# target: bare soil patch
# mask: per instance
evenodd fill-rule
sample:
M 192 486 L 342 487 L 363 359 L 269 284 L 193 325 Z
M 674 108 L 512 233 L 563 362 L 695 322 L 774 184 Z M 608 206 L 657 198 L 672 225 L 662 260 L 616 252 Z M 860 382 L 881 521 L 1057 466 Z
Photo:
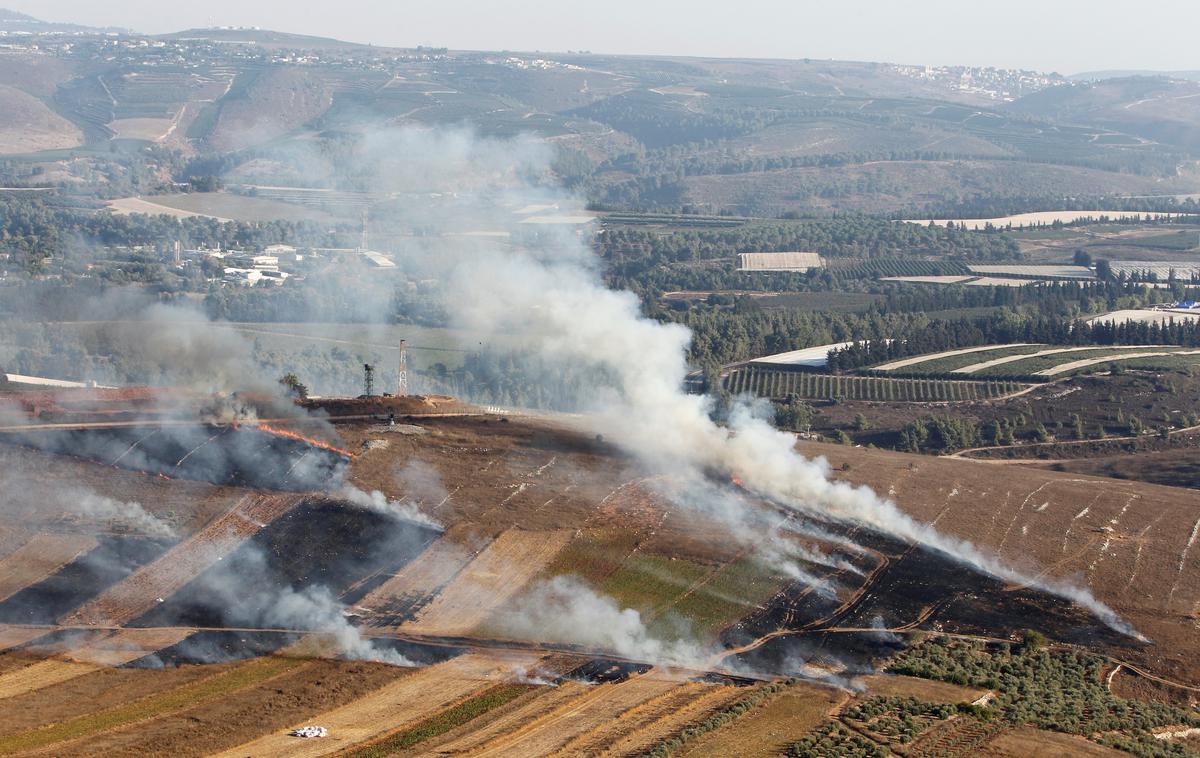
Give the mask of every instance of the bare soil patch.
M 1040 730 L 1029 727 L 1021 727 L 1004 731 L 981 748 L 979 755 L 983 758 L 1060 758 L 1064 756 L 1077 756 L 1081 758 L 1119 758 L 1127 756 L 1127 753 L 1108 748 L 1078 736 Z

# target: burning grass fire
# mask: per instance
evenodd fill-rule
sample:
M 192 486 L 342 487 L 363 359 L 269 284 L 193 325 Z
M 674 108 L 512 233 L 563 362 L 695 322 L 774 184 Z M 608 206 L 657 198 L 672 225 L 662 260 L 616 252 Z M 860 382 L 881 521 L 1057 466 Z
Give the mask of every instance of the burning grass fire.
M 303 435 L 295 431 L 272 425 L 265 422 L 259 422 L 255 428 L 266 433 L 285 437 L 303 442 L 313 447 L 335 453 L 344 457 L 349 460 L 355 458 L 355 454 L 349 451 L 311 437 Z

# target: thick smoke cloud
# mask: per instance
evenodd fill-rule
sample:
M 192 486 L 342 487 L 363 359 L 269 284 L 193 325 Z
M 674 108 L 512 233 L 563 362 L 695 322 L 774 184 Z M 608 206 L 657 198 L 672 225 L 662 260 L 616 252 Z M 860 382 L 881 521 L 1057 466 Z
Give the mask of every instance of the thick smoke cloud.
M 546 364 L 579 367 L 598 380 L 579 398 L 596 430 L 638 458 L 653 471 L 697 484 L 713 473 L 740 478 L 749 490 L 796 509 L 862 524 L 948 554 L 983 571 L 1006 580 L 1033 585 L 1083 605 L 1105 623 L 1124 633 L 1136 633 L 1087 590 L 1054 581 L 1031 579 L 966 541 L 942 534 L 904 514 L 895 504 L 870 490 L 834 480 L 829 463 L 822 458 L 808 459 L 796 452 L 792 436 L 774 429 L 750 403 L 736 406 L 725 426 L 712 421 L 713 399 L 681 391 L 688 369 L 685 358 L 690 333 L 682 326 L 658 323 L 643 316 L 633 293 L 606 288 L 598 271 L 598 263 L 584 236 L 568 225 L 550 225 L 529 236 L 511 215 L 504 225 L 515 242 L 444 257 L 448 312 L 456 325 L 480 335 L 524 334 Z M 476 225 L 477 216 L 496 224 L 496 207 L 514 208 L 555 196 L 543 186 L 532 188 L 513 179 L 541 175 L 530 162 L 538 157 L 524 142 L 506 143 L 477 140 L 471 149 L 463 149 L 460 134 L 402 131 L 394 138 L 424 157 L 435 156 L 450 176 L 468 173 L 493 185 L 476 181 L 474 188 L 491 202 L 476 214 L 456 217 L 459 227 Z M 761 525 L 745 504 L 718 498 L 699 501 L 734 523 L 753 530 Z M 505 155 L 520 157 L 510 171 L 470 172 L 469 159 L 494 170 Z M 569 213 L 580 213 L 581 204 L 560 193 L 554 204 Z M 459 203 L 459 213 L 472 208 Z

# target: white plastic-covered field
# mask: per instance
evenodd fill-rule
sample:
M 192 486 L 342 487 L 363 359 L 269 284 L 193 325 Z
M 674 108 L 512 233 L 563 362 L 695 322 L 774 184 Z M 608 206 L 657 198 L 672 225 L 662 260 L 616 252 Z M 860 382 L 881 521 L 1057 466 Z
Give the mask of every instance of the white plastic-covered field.
M 1191 312 L 1176 310 L 1142 309 L 1126 309 L 1114 311 L 1088 319 L 1088 323 L 1099 323 L 1106 322 L 1120 324 L 1130 321 L 1141 323 L 1167 323 L 1173 320 L 1180 322 L 1191 320 L 1200 319 L 1200 312 Z
M 852 342 L 841 342 L 770 355 L 754 359 L 751 363 L 762 364 L 818 367 L 827 365 L 828 359 L 828 354 L 831 350 L 843 348 L 853 344 Z
M 1094 278 L 1093 272 L 1087 266 L 1071 265 L 1032 265 L 1010 264 L 970 264 L 969 269 L 974 273 L 1007 276 L 1019 276 L 1065 278 L 1088 279 Z
M 1129 274 L 1152 274 L 1161 280 L 1167 280 L 1173 273 L 1176 278 L 1182 280 L 1188 280 L 1195 276 L 1200 276 L 1200 261 L 1153 261 L 1131 260 L 1115 260 L 1110 262 L 1111 270 L 1116 274 L 1124 273 Z
M 1114 220 L 1148 218 L 1170 218 L 1184 215 L 1179 213 L 1099 210 L 1084 210 L 1080 211 L 1047 211 L 1018 214 L 1002 217 L 979 219 L 933 219 L 932 224 L 939 226 L 945 226 L 952 221 L 957 226 L 979 231 L 990 225 L 994 227 L 1007 227 L 1010 223 L 1013 227 L 1049 225 L 1056 222 L 1065 223 L 1073 223 L 1078 221 L 1107 219 Z M 905 223 L 927 224 L 932 223 L 929 219 L 910 219 Z
M 969 275 L 922 275 L 881 277 L 880 281 L 887 281 L 932 284 L 958 284 L 963 283 L 974 278 Z
M 820 255 L 814 252 L 753 252 L 739 254 L 738 258 L 739 262 L 738 271 L 769 271 L 804 272 L 814 268 L 821 268 L 824 264 Z

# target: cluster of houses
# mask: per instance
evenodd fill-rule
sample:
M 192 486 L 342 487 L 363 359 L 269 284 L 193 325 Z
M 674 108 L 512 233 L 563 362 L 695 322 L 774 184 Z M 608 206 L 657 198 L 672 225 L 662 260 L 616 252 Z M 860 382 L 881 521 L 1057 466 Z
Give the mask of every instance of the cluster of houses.
M 208 259 L 218 261 L 222 268 L 221 282 L 235 286 L 254 286 L 262 284 L 282 285 L 290 278 L 304 273 L 305 269 L 317 260 L 335 256 L 356 256 L 372 267 L 382 269 L 395 269 L 396 265 L 390 257 L 383 253 L 362 249 L 341 249 L 329 248 L 301 249 L 285 244 L 272 244 L 257 252 L 200 248 L 180 251 L 181 257 L 196 260 Z

